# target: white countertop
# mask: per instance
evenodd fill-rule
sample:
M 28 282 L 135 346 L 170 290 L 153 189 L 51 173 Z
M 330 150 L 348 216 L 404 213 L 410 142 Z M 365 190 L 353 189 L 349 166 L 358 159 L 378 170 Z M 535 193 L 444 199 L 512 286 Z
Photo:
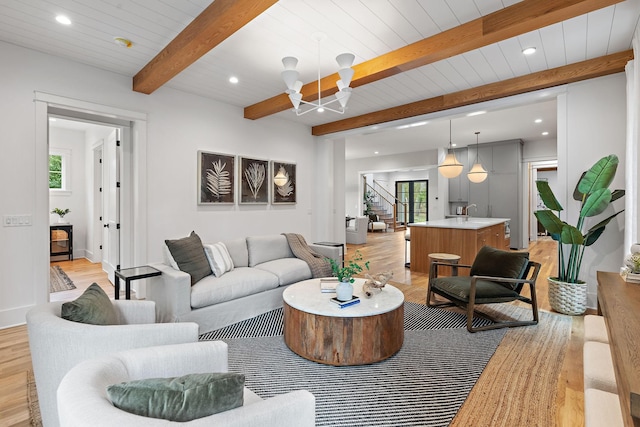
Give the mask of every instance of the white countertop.
M 320 279 L 310 279 L 289 286 L 283 293 L 283 299 L 285 303 L 292 307 L 302 311 L 318 315 L 334 317 L 360 317 L 377 315 L 388 312 L 397 308 L 404 302 L 404 295 L 400 290 L 388 284 L 381 291 L 370 298 L 366 298 L 362 289 L 365 279 L 357 278 L 354 284 L 354 295 L 360 296 L 360 303 L 347 307 L 341 308 L 329 300 L 337 295 L 333 293 L 321 293 L 320 288 Z
M 458 218 L 451 218 L 429 221 L 424 222 L 410 223 L 409 227 L 445 228 L 463 229 L 474 230 L 480 229 L 503 223 L 511 220 L 508 218 L 490 218 L 468 217 L 460 217 Z

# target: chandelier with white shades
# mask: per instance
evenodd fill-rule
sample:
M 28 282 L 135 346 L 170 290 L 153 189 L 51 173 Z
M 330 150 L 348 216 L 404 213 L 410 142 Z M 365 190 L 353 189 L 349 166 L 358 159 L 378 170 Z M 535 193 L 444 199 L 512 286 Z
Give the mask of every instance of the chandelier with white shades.
M 351 67 L 355 58 L 354 54 L 348 53 L 339 54 L 336 58 L 339 68 L 339 74 L 340 78 L 336 83 L 338 89 L 333 98 L 323 103 L 321 97 L 321 93 L 320 50 L 320 42 L 326 38 L 326 35 L 322 33 L 315 33 L 311 36 L 318 41 L 318 97 L 317 102 L 309 102 L 302 99 L 303 95 L 300 91 L 304 83 L 298 80 L 299 74 L 296 70 L 298 59 L 290 56 L 282 59 L 285 70 L 280 73 L 287 87 L 286 91 L 298 117 L 311 111 L 316 111 L 321 112 L 328 110 L 340 114 L 344 114 L 352 90 L 349 86 L 354 75 L 354 71 Z M 330 105 L 334 105 L 336 102 L 340 105 L 339 109 L 330 107 Z M 301 104 L 311 106 L 307 109 L 301 108 Z

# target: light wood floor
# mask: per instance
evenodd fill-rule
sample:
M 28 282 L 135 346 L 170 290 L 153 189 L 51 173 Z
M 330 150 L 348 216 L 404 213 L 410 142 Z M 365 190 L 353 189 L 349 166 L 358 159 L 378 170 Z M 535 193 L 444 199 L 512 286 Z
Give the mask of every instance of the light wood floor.
M 29 426 L 29 416 L 27 400 L 27 374 L 31 369 L 31 363 L 26 326 L 19 326 L 0 330 L 0 426 Z M 404 293 L 407 300 L 420 303 L 425 303 L 428 278 L 426 274 L 412 272 L 404 266 L 404 232 L 368 233 L 368 243 L 363 245 L 347 245 L 347 260 L 358 248 L 366 260 L 371 261 L 371 270 L 375 272 L 392 270 L 394 274 L 393 280 Z M 563 364 L 558 393 L 558 413 L 555 425 L 567 427 L 580 427 L 584 425 L 583 408 L 582 351 L 583 328 L 582 316 L 572 317 L 572 334 L 565 360 L 556 362 Z M 51 294 L 51 300 L 70 300 L 76 297 L 93 282 L 97 282 L 113 298 L 114 290 L 99 265 L 82 260 L 57 262 L 74 282 L 78 289 Z M 555 242 L 551 241 L 540 241 L 532 244 L 529 249 L 532 259 L 542 263 L 542 268 L 537 285 L 540 309 L 551 311 L 548 303 L 546 278 L 556 272 Z M 540 420 L 539 425 L 554 425 L 551 420 Z

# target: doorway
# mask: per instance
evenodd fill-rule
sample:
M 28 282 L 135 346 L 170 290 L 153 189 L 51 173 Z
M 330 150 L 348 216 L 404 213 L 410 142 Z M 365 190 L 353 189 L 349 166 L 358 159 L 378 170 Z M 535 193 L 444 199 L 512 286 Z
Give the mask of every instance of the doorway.
M 130 142 L 129 133 L 130 126 L 122 124 L 118 125 L 103 122 L 95 118 L 69 116 L 57 111 L 49 113 L 49 156 L 57 161 L 52 163 L 57 167 L 53 174 L 60 174 L 63 178 L 50 180 L 49 213 L 54 209 L 70 210 L 64 219 L 73 231 L 73 254 L 68 258 L 57 256 L 50 257 L 53 278 L 59 279 L 60 275 L 71 283 L 80 282 L 78 287 L 85 288 L 89 285 L 81 280 L 72 280 L 66 275 L 81 277 L 85 270 L 95 277 L 98 270 L 106 274 L 105 282 L 113 284 L 115 270 L 120 267 L 121 241 L 128 241 L 121 238 L 121 189 L 131 186 L 129 179 L 123 180 L 121 174 L 124 154 L 121 146 Z M 79 294 L 77 290 L 64 290 L 54 287 L 57 292 L 50 295 L 49 300 L 62 300 L 74 298 Z M 56 215 L 52 214 L 51 223 L 56 222 Z M 52 182 L 56 188 L 51 188 Z
M 529 175 L 529 242 L 537 241 L 541 237 L 546 236 L 546 232 L 537 219 L 534 214 L 535 211 L 545 208 L 537 190 L 536 181 L 541 180 L 547 181 L 555 194 L 558 194 L 558 187 L 557 160 L 550 161 L 530 162 Z
M 400 222 L 404 224 L 405 212 L 405 205 L 407 210 L 408 223 L 421 222 L 428 221 L 428 180 L 410 180 L 408 181 L 396 181 L 395 187 L 396 195 L 396 199 L 400 201 L 398 205 L 398 218 Z

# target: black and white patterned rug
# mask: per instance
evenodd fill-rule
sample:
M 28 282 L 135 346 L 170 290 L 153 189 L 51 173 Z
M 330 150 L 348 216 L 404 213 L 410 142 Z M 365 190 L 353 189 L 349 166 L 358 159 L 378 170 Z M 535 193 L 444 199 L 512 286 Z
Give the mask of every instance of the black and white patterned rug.
M 294 390 L 307 389 L 316 396 L 316 426 L 445 426 L 449 425 L 505 334 L 507 329 L 495 330 L 472 334 L 465 330 L 466 319 L 463 315 L 418 304 L 405 302 L 405 337 L 402 349 L 391 358 L 373 365 L 338 367 L 320 364 L 305 359 L 293 353 L 285 344 L 282 335 L 282 309 L 278 309 L 228 327 L 202 335 L 201 340 L 223 339 L 229 345 L 229 367 L 231 371 L 245 373 L 246 386 L 264 399 Z M 489 323 L 481 318 L 477 325 Z

